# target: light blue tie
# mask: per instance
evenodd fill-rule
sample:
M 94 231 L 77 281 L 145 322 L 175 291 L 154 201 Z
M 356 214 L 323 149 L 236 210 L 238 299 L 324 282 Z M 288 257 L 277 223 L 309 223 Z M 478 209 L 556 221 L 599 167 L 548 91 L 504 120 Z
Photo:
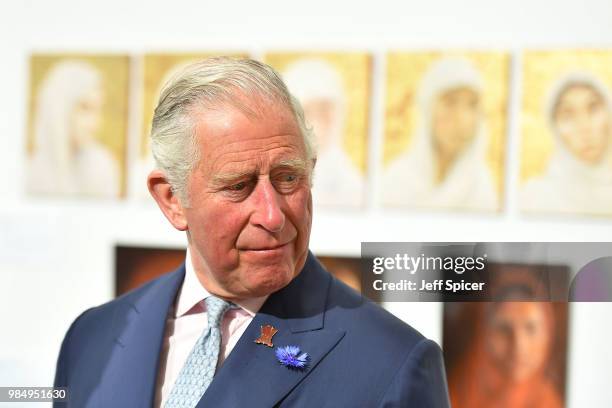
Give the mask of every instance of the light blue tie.
M 210 384 L 214 376 L 219 354 L 221 341 L 221 332 L 220 328 L 224 313 L 234 305 L 231 303 L 211 295 L 205 299 L 207 308 L 208 326 L 197 340 L 186 361 L 175 383 L 165 404 L 164 408 L 194 408 Z

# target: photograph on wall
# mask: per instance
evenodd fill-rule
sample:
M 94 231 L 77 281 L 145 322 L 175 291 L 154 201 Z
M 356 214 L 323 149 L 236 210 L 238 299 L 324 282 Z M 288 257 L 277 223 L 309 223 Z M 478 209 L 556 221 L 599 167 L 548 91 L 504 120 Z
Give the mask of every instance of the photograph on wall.
M 290 91 L 302 104 L 306 120 L 313 132 L 317 148 L 317 159 L 313 184 L 313 201 L 315 205 L 340 208 L 358 208 L 363 206 L 365 186 L 367 176 L 366 171 L 368 144 L 370 89 L 372 61 L 370 55 L 365 53 L 339 52 L 337 53 L 270 53 L 265 55 L 264 60 L 280 72 Z
M 523 74 L 519 202 L 520 207 L 524 212 L 562 214 L 580 214 L 602 216 L 612 216 L 612 92 L 612 51 L 568 51 L 536 51 L 526 52 L 523 58 Z
M 146 184 L 147 175 L 154 167 L 154 160 L 151 153 L 150 138 L 151 125 L 155 108 L 158 102 L 161 91 L 166 83 L 175 75 L 189 65 L 207 58 L 218 56 L 241 57 L 248 57 L 247 53 L 225 52 L 201 52 L 197 53 L 155 53 L 145 54 L 141 60 L 142 90 L 142 98 L 141 133 L 136 148 L 136 156 L 133 161 L 130 179 L 130 195 L 137 198 L 149 200 L 150 196 Z
M 115 296 L 119 296 L 169 272 L 176 270 L 185 260 L 186 249 L 131 246 L 115 246 Z
M 509 54 L 497 52 L 421 52 L 409 53 L 400 52 L 387 54 L 385 99 L 384 138 L 380 191 L 382 205 L 389 207 L 410 207 L 476 211 L 500 211 L 503 195 L 503 172 L 505 149 L 509 74 Z
M 553 302 L 555 286 L 568 288 L 569 267 L 562 265 L 497 264 L 489 263 L 487 270 L 490 277 L 488 291 L 494 301 L 472 302 L 444 302 L 443 346 L 451 403 L 454 408 L 521 407 L 561 408 L 565 406 L 568 335 L 568 302 Z
M 115 198 L 123 196 L 125 188 L 125 157 L 127 129 L 129 60 L 127 56 L 103 55 L 55 55 L 35 54 L 30 57 L 30 91 L 28 111 L 28 130 L 26 148 L 26 191 L 30 194 Z

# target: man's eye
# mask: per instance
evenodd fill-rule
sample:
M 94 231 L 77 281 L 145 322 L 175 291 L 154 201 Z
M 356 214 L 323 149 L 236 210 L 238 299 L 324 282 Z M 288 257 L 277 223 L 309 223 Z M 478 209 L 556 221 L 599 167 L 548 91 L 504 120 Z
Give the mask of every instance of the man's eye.
M 289 193 L 293 191 L 297 186 L 300 178 L 298 174 L 290 173 L 283 174 L 279 174 L 275 179 L 274 183 L 277 190 L 281 193 Z
M 287 174 L 282 174 L 280 175 L 276 178 L 277 182 L 286 185 L 295 183 L 298 179 L 298 175 L 297 174 L 289 173 L 285 173 Z
M 239 182 L 228 187 L 229 190 L 234 191 L 240 191 L 244 190 L 245 187 L 246 189 L 246 182 Z

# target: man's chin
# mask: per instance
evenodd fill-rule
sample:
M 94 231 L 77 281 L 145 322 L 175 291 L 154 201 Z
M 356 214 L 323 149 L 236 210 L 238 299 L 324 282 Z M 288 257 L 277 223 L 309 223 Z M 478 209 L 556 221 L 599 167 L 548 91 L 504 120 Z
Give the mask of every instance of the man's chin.
M 286 269 L 281 271 L 269 272 L 273 275 L 265 277 L 263 275 L 260 279 L 256 279 L 251 281 L 248 286 L 250 297 L 260 297 L 269 295 L 283 288 L 289 284 L 294 277 L 294 274 L 289 272 Z

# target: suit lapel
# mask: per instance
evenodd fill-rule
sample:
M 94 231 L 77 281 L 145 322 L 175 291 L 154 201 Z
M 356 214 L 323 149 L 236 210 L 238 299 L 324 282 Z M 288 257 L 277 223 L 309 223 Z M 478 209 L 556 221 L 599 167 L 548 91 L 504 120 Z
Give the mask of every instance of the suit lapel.
M 153 406 L 159 361 L 168 310 L 173 303 L 177 292 L 183 280 L 185 272 L 184 264 L 174 272 L 154 283 L 149 290 L 142 291 L 140 296 L 133 299 L 126 298 L 123 310 L 118 310 L 113 323 L 115 343 L 115 351 L 108 372 L 111 385 L 108 395 L 112 397 L 112 406 L 118 406 L 149 407 Z M 135 292 L 136 296 L 141 293 Z
M 218 372 L 204 395 L 198 404 L 197 408 L 216 406 L 249 407 L 271 407 L 283 398 L 308 375 L 315 370 L 320 361 L 325 357 L 344 336 L 344 332 L 324 328 L 324 316 L 328 290 L 332 277 L 324 270 L 310 252 L 307 262 L 300 274 L 286 287 L 271 295 L 254 318 Z M 310 355 L 309 366 L 304 370 L 296 370 L 280 365 L 275 356 L 276 347 L 294 345 Z M 260 327 L 267 324 L 274 326 L 279 332 L 272 338 L 275 347 L 271 348 L 254 342 L 260 335 Z

